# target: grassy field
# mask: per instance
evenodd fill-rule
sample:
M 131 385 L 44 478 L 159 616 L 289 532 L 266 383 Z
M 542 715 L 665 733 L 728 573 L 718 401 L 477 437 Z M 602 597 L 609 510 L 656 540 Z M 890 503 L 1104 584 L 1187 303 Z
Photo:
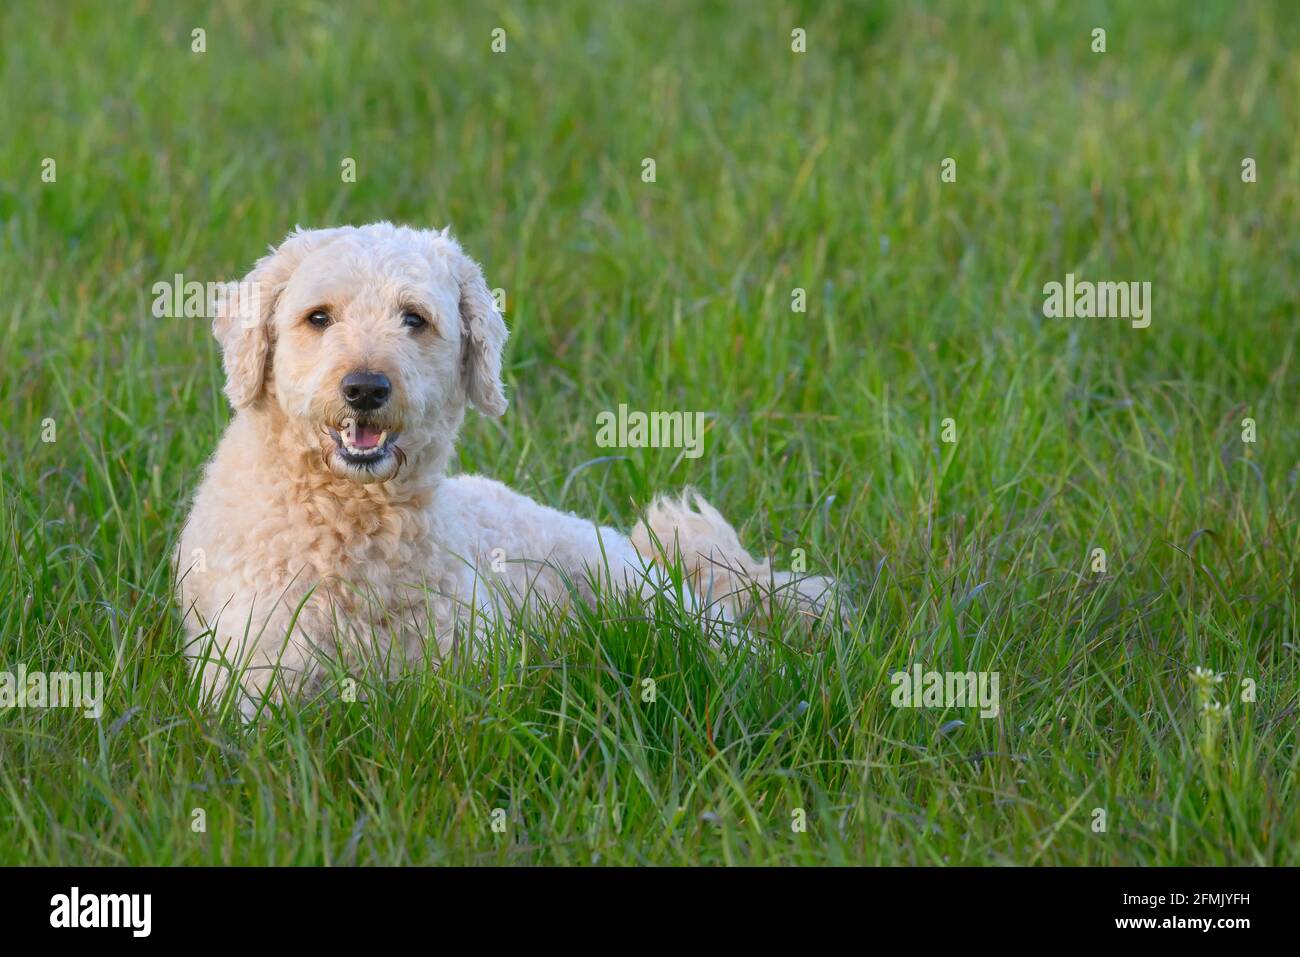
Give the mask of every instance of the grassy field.
M 447 863 L 1300 864 L 1300 575 L 1298 371 L 1300 20 L 1290 2 L 794 3 L 565 3 L 5 4 L 0 19 L 5 136 L 0 139 L 0 429 L 0 669 L 104 671 L 107 691 L 99 720 L 68 709 L 0 708 L 0 863 Z M 234 280 L 291 228 L 383 220 L 452 227 L 507 296 L 509 411 L 501 423 L 470 417 L 458 467 L 498 477 L 544 502 L 627 528 L 655 492 L 696 485 L 738 525 L 747 547 L 842 579 L 856 608 L 847 627 L 775 633 L 756 653 L 717 650 L 670 608 L 597 607 L 568 623 L 532 622 L 481 659 L 372 690 L 368 701 L 295 707 L 248 728 L 197 707 L 169 594 L 169 556 L 198 474 L 227 420 L 217 348 L 203 319 L 154 319 L 150 287 L 173 277 Z M 597 447 L 595 418 L 617 406 L 707 413 L 706 453 Z M 1000 675 L 1000 713 L 894 707 L 890 674 L 912 667 Z M 1078 278 L 1152 283 L 1152 321 L 1044 317 L 1043 285 Z M 1194 667 L 1224 675 L 1207 694 L 1228 712 L 1204 712 Z

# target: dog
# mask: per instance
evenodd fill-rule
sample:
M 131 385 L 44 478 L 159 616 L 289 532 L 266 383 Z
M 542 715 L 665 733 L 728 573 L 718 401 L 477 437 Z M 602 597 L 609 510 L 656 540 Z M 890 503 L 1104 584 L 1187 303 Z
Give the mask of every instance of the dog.
M 833 582 L 776 571 L 744 550 L 732 526 L 696 492 L 653 502 L 630 536 L 542 505 L 485 476 L 448 474 L 449 460 L 468 407 L 496 418 L 508 409 L 501 373 L 507 329 L 479 266 L 449 233 L 380 223 L 292 232 L 221 299 L 212 326 L 222 352 L 226 397 L 235 412 L 197 488 L 174 558 L 187 657 L 206 700 L 216 702 L 230 690 L 247 720 L 268 702 L 322 688 L 330 662 L 378 662 L 389 677 L 419 661 L 441 662 L 472 624 L 498 622 L 531 605 L 593 599 L 599 590 L 649 597 L 672 589 L 666 569 L 679 562 L 688 602 L 708 621 L 734 624 L 743 611 L 785 595 L 802 614 L 821 614 Z

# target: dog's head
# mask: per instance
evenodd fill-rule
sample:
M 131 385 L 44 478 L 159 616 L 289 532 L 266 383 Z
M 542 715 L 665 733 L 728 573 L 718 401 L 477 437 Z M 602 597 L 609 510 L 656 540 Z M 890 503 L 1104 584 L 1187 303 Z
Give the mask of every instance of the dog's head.
M 292 432 L 304 442 L 320 448 L 324 464 L 334 475 L 362 482 L 386 481 L 396 475 L 407 455 L 453 438 L 469 403 L 487 415 L 502 415 L 507 405 L 500 379 L 501 359 L 507 331 L 479 267 L 446 232 L 426 231 L 380 223 L 366 226 L 296 231 L 261 261 L 224 301 L 213 326 L 222 349 L 228 399 L 237 410 L 261 404 L 285 417 Z

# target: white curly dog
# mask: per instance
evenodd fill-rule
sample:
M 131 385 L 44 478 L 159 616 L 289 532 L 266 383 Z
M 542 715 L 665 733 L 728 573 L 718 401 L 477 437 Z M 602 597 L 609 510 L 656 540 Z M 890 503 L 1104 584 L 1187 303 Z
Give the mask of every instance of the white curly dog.
M 440 661 L 476 621 L 489 622 L 539 602 L 561 606 L 574 592 L 588 601 L 599 587 L 649 594 L 666 586 L 662 563 L 680 561 L 690 586 L 691 605 L 728 623 L 755 598 L 768 609 L 772 594 L 789 594 L 801 613 L 821 610 L 831 581 L 776 572 L 747 553 L 724 518 L 694 493 L 654 502 L 631 536 L 540 504 L 487 477 L 446 474 L 467 404 L 492 417 L 507 410 L 500 369 L 507 331 L 479 267 L 448 233 L 378 224 L 293 232 L 224 297 L 214 321 L 234 415 L 198 487 L 175 557 L 187 655 L 209 701 L 229 690 L 248 719 L 267 701 L 321 686 L 329 662 L 379 661 L 388 676 L 416 661 Z

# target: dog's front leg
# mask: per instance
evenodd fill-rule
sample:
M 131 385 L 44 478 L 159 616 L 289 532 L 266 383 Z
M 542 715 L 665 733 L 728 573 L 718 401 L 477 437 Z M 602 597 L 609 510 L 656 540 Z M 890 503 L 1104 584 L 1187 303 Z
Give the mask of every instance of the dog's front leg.
M 218 620 L 191 640 L 187 652 L 201 685 L 202 697 L 207 704 L 218 704 L 227 700 L 238 709 L 244 721 L 252 721 L 271 703 L 295 696 L 320 684 L 328 651 L 313 641 L 305 624 L 290 613 L 276 612 L 260 623 L 249 610 L 242 618 L 242 626 L 233 623 L 241 618 L 237 609 L 227 607 Z

